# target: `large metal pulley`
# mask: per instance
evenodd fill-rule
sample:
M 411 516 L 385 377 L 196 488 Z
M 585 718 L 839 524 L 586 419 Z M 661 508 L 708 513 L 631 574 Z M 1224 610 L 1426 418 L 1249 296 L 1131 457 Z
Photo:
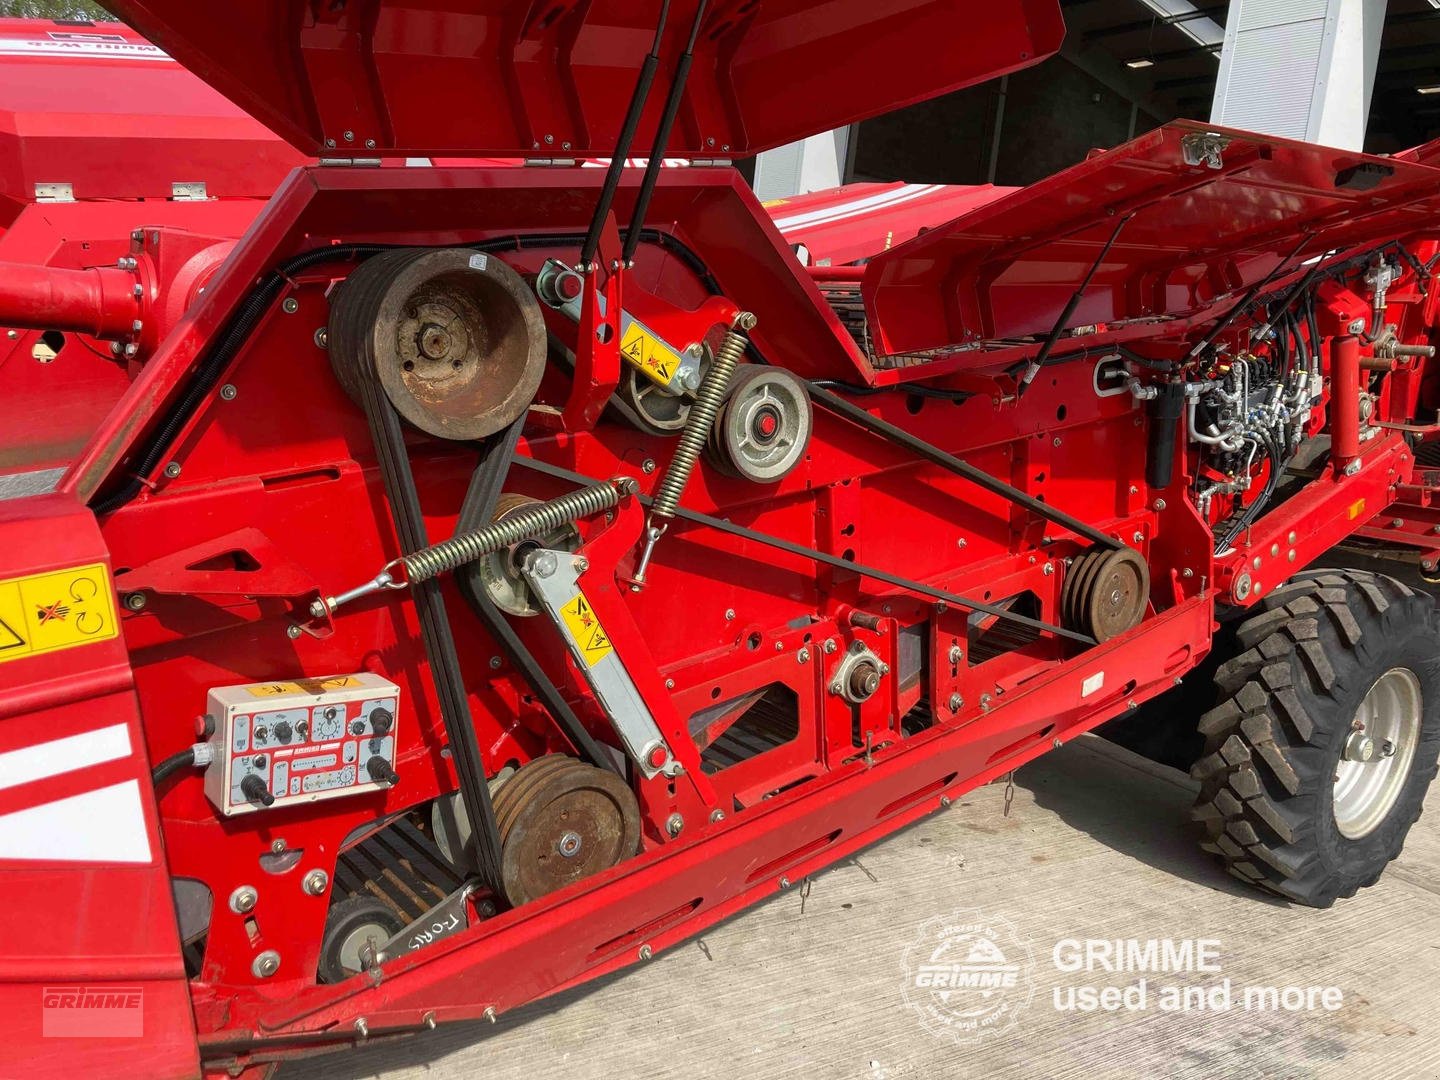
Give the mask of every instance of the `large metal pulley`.
M 546 755 L 524 765 L 498 788 L 493 801 L 503 849 L 503 885 L 509 901 L 516 907 L 613 866 L 636 853 L 640 840 L 640 813 L 635 795 L 616 774 L 561 755 Z
M 1095 548 L 1072 561 L 1061 591 L 1061 615 L 1064 626 L 1089 634 L 1099 643 L 1112 638 L 1138 624 L 1143 617 L 1149 600 L 1150 582 L 1148 565 L 1138 551 L 1122 548 Z
M 519 275 L 496 257 L 466 249 L 417 249 L 382 253 L 363 264 L 337 290 L 331 311 L 327 342 L 333 370 L 351 398 L 359 401 L 363 380 L 375 378 L 402 418 L 427 433 L 447 439 L 476 440 L 497 432 L 521 415 L 533 399 L 545 368 L 546 334 L 539 303 Z

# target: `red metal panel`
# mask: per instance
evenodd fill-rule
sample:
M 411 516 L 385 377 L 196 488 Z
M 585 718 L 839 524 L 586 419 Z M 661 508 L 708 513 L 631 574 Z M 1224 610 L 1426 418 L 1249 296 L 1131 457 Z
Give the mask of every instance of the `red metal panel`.
M 306 151 L 391 151 L 425 155 L 612 153 L 638 69 L 651 43 L 660 6 L 655 0 L 593 0 L 589 3 L 534 4 L 517 0 L 356 0 L 347 4 L 278 4 L 264 0 L 198 5 L 188 0 L 116 0 L 113 9 L 252 114 Z M 709 6 L 671 149 L 676 154 L 736 158 L 1028 66 L 1058 50 L 1064 28 L 1056 0 L 1009 0 L 981 5 L 925 0 L 878 5 L 869 0 L 718 0 Z M 697 0 L 672 2 L 659 79 L 663 88 L 693 20 Z M 637 152 L 646 152 L 666 95 L 656 92 L 640 125 Z
M 865 279 L 873 335 L 888 354 L 1046 334 L 1122 219 L 1131 215 L 1071 320 L 1073 326 L 1183 316 L 1245 291 L 1288 257 L 1297 269 L 1302 259 L 1332 248 L 1379 241 L 1425 226 L 1440 206 L 1440 170 L 1428 166 L 1187 123 L 1176 122 L 983 207 L 870 261 Z M 1215 130 L 1225 138 L 1221 168 L 1185 163 L 1185 138 Z M 1371 191 L 1336 187 L 1341 171 L 1366 163 L 1393 172 Z

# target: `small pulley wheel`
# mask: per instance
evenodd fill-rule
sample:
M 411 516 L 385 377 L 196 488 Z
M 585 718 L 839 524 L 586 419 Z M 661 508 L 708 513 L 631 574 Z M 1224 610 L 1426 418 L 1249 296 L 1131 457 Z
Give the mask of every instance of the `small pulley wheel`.
M 622 377 L 613 400 L 618 412 L 635 427 L 646 434 L 663 436 L 680 434 L 688 418 L 691 401 L 690 397 L 671 394 L 630 364 L 624 363 Z M 699 367 L 699 375 L 702 381 L 708 370 L 712 354 L 706 344 Z
M 341 982 L 366 970 L 383 945 L 402 930 L 405 924 L 398 913 L 375 897 L 361 894 L 336 903 L 329 911 L 322 936 L 318 975 L 321 982 L 331 984 Z
M 714 423 L 706 446 L 707 460 L 722 473 L 757 483 L 772 483 L 784 477 L 798 465 L 805 455 L 813 426 L 812 404 L 804 383 L 787 369 L 747 364 L 738 366 L 732 380 L 729 394 Z
M 517 273 L 498 258 L 466 249 L 421 249 L 389 252 L 370 258 L 339 287 L 332 305 L 328 331 L 328 348 L 333 370 L 351 398 L 360 402 L 365 380 L 375 379 L 401 416 L 421 430 L 443 439 L 480 440 L 506 427 L 528 408 L 544 373 L 547 339 L 539 302 Z
M 479 578 L 487 594 L 497 607 L 510 614 L 521 617 L 535 616 L 540 611 L 520 568 L 524 555 L 537 547 L 574 552 L 580 545 L 580 536 L 574 525 L 567 523 L 540 535 L 482 557 L 476 565 Z M 503 493 L 497 501 L 492 522 L 498 523 L 524 508 L 537 505 L 539 500 L 519 493 Z
M 618 864 L 637 852 L 640 835 L 640 813 L 635 795 L 616 774 L 561 755 L 547 755 L 523 765 L 495 794 L 494 807 L 502 845 L 502 874 L 505 893 L 511 904 L 518 906 Z

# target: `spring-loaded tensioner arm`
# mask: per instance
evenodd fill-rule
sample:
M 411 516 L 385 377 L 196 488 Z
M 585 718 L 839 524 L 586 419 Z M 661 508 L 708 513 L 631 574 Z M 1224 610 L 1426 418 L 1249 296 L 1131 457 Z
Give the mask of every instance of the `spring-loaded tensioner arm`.
M 322 618 L 355 599 L 386 589 L 400 590 L 428 580 L 501 549 L 615 507 L 623 495 L 632 494 L 637 490 L 636 480 L 627 476 L 588 486 L 549 501 L 520 509 L 501 520 L 391 561 L 371 580 L 355 588 L 313 603 L 309 612 L 314 618 Z

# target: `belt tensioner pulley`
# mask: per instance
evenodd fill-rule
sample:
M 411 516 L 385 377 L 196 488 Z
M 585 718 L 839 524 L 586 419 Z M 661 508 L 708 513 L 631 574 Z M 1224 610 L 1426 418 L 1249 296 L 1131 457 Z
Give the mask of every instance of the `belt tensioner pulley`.
M 512 615 L 527 617 L 539 614 L 541 609 L 537 605 L 520 569 L 525 553 L 538 547 L 555 550 L 575 551 L 580 545 L 579 532 L 573 523 L 566 522 L 538 535 L 483 556 L 476 564 L 478 575 L 490 598 L 498 608 Z M 518 493 L 504 493 L 499 497 L 492 520 L 496 523 L 503 522 L 526 508 L 538 505 L 540 500 Z
M 1148 602 L 1150 581 L 1148 566 L 1141 555 L 1131 548 L 1095 548 L 1076 558 L 1069 567 L 1061 592 L 1061 622 L 1069 628 L 1082 631 L 1102 642 L 1118 635 L 1138 624 L 1143 616 Z
M 761 484 L 777 481 L 794 469 L 804 457 L 813 427 L 813 411 L 806 384 L 788 370 L 760 365 L 740 365 L 735 372 L 727 400 L 717 415 L 706 446 L 707 461 L 724 473 Z
M 358 268 L 337 292 L 329 325 L 329 353 L 336 376 L 353 400 L 360 400 L 361 379 L 374 377 L 401 416 L 423 431 L 442 438 L 468 440 L 483 438 L 507 426 L 530 405 L 544 372 L 546 335 L 539 303 L 519 275 L 495 257 L 465 249 L 430 249 L 384 253 Z

